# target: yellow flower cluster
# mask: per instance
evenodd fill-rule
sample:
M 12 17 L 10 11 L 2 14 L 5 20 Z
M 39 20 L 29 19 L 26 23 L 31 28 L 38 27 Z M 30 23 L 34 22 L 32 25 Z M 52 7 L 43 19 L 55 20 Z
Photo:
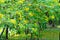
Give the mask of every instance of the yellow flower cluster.
M 23 26 L 23 24 L 19 23 L 18 24 L 19 26 Z
M 28 14 L 31 16 L 35 15 L 31 12 Z
M 11 19 L 10 21 L 11 23 L 16 24 L 16 20 L 15 19 Z
M 33 4 L 28 4 L 28 6 L 31 6 Z
M 32 28 L 32 31 L 35 32 L 38 30 L 36 28 Z
M 19 0 L 18 3 L 19 4 L 23 4 L 25 0 Z
M 51 1 L 58 2 L 58 0 L 57 0 L 53 0 Z
M 24 24 L 27 24 L 29 21 L 28 20 L 24 20 Z
M 3 18 L 4 15 L 0 13 L 0 18 Z
M 58 5 L 60 6 L 60 2 Z
M 35 29 L 36 28 L 32 28 L 33 32 Z
M 29 7 L 27 7 L 23 9 L 26 11 L 29 11 Z
M 22 20 L 24 18 L 20 17 L 19 20 Z
M 54 19 L 55 17 L 56 16 L 52 15 L 51 18 Z
M 16 15 L 20 15 L 19 16 L 18 20 L 22 20 L 23 19 L 22 12 L 16 11 Z
M 0 29 L 0 32 L 2 32 L 2 29 Z
M 0 3 L 4 3 L 6 1 L 4 0 L 0 0 Z
M 18 15 L 21 15 L 23 13 L 19 11 L 16 11 L 17 16 Z

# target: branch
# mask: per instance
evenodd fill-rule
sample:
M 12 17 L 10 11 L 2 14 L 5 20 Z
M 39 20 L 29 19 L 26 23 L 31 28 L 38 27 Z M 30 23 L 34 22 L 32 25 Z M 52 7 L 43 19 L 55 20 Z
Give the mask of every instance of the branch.
M 5 27 L 4 27 L 0 35 L 0 39 L 1 37 L 2 36 L 5 29 Z

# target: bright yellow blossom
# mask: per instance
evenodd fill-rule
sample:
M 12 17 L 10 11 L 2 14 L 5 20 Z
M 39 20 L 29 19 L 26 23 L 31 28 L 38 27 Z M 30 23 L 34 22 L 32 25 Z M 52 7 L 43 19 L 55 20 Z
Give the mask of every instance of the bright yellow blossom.
M 36 28 L 32 28 L 33 32 L 35 29 Z
M 0 30 L 0 34 L 2 31 L 2 27 Z
M 18 23 L 19 26 L 22 26 L 24 24 Z
M 58 5 L 60 6 L 60 2 Z
M 20 14 L 19 11 L 15 11 L 17 12 L 15 13 L 19 15 Z
M 52 15 L 51 18 L 54 19 L 55 17 L 56 16 Z
M 26 1 L 24 0 L 19 0 L 22 1 Z
M 22 13 L 23 12 L 16 11 L 17 16 L 18 15 L 21 15 Z
M 22 20 L 22 17 L 20 17 L 19 20 Z
M 0 0 L 0 3 L 4 3 L 6 1 L 4 0 Z
M 23 1 L 19 1 L 18 3 L 23 4 Z
M 29 11 L 29 8 L 27 7 L 23 9 L 26 11 Z
M 28 22 L 28 20 L 24 20 L 24 24 L 27 24 Z
M 3 18 L 4 15 L 0 13 L 0 18 Z
M 57 0 L 53 0 L 51 1 L 58 2 L 58 0 Z
M 28 14 L 31 16 L 35 15 L 31 12 Z
M 33 4 L 28 4 L 28 6 L 31 6 Z
M 23 4 L 25 0 L 19 0 L 18 3 L 19 4 Z
M 15 19 L 11 19 L 10 21 L 11 23 L 16 24 L 16 20 Z
M 32 31 L 35 32 L 37 31 L 37 28 L 32 28 Z

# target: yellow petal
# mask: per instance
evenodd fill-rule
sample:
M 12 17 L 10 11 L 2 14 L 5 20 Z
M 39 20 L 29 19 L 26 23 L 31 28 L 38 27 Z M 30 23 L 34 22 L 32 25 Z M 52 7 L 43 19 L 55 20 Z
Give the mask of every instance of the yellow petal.
M 10 21 L 11 23 L 16 24 L 16 20 L 15 19 L 11 19 Z
M 28 14 L 31 16 L 35 15 L 31 12 Z
M 23 10 L 28 11 L 29 11 L 29 8 L 28 7 Z
M 52 15 L 51 18 L 54 19 L 55 17 L 56 16 Z
M 28 20 L 24 20 L 24 24 L 27 24 L 28 22 Z
M 6 1 L 4 0 L 0 0 L 0 3 L 4 3 Z
M 33 4 L 28 4 L 28 6 L 31 6 Z
M 22 17 L 20 17 L 19 20 L 22 20 Z
M 0 13 L 0 18 L 3 18 L 4 15 Z

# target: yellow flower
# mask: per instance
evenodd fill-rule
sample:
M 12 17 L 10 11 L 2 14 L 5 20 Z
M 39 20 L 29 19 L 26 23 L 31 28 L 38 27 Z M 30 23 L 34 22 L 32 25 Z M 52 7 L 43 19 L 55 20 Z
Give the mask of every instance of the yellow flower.
M 52 15 L 51 18 L 54 19 L 55 17 L 56 16 Z
M 17 15 L 21 15 L 22 14 L 22 10 L 21 12 L 17 11 L 16 12 Z
M 20 17 L 19 20 L 22 20 L 22 17 Z
M 25 28 L 25 27 L 22 23 L 18 23 L 18 26 L 20 26 L 20 28 Z
M 2 31 L 2 27 L 0 30 L 0 34 Z
M 31 6 L 33 4 L 28 4 L 28 6 Z
M 23 26 L 23 24 L 19 23 L 18 24 L 19 26 Z
M 58 0 L 53 0 L 54 2 L 58 2 Z
M 31 12 L 28 14 L 31 16 L 35 15 Z
M 24 0 L 19 0 L 22 1 L 26 1 Z
M 32 28 L 33 32 L 35 29 L 36 28 Z
M 60 6 L 60 2 L 58 5 Z
M 23 10 L 28 11 L 29 11 L 29 8 L 27 7 Z
M 28 20 L 24 20 L 24 24 L 27 24 L 28 22 Z
M 18 3 L 23 4 L 23 1 L 19 1 Z
M 26 0 L 21 0 L 24 1 Z
M 10 21 L 11 23 L 16 24 L 16 20 L 15 19 L 11 19 Z
M 0 3 L 4 3 L 6 1 L 4 0 L 0 0 Z
M 15 11 L 17 12 L 15 13 L 19 15 L 20 14 L 19 11 Z
M 18 3 L 19 4 L 23 4 L 25 0 L 19 0 Z
M 32 28 L 32 31 L 35 32 L 37 31 L 37 28 Z
M 0 18 L 3 18 L 4 15 L 0 13 Z

